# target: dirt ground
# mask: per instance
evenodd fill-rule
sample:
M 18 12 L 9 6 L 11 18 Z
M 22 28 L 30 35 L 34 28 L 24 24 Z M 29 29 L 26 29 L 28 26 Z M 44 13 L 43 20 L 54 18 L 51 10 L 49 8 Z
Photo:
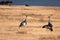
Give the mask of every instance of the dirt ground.
M 60 40 L 60 7 L 52 6 L 27 6 L 29 7 L 25 6 L 0 6 L 0 40 Z M 42 26 L 47 24 L 48 22 L 48 16 L 50 16 L 50 19 L 53 26 L 53 30 L 51 33 L 51 31 L 47 29 L 43 29 Z M 21 23 L 23 19 L 25 19 L 26 14 L 28 16 L 28 18 L 27 16 L 28 21 L 27 25 L 24 27 L 19 28 L 19 24 Z

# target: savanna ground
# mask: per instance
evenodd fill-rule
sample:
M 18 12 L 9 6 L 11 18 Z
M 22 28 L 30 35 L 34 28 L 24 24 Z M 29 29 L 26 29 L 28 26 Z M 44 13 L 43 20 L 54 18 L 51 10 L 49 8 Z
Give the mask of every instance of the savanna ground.
M 60 40 L 60 7 L 52 6 L 27 6 L 29 7 L 23 6 L 0 6 L 0 40 Z M 51 18 L 51 22 L 53 25 L 53 30 L 51 33 L 51 31 L 47 29 L 43 29 L 42 26 L 48 23 L 48 16 L 51 16 L 50 20 Z M 23 19 L 24 19 L 27 14 L 28 16 L 28 24 L 24 27 L 19 28 L 19 25 Z

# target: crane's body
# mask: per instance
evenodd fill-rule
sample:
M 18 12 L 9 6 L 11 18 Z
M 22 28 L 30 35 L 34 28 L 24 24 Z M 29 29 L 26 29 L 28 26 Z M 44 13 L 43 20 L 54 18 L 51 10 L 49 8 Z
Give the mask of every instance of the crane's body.
M 53 26 L 50 21 L 50 15 L 48 18 L 48 24 L 43 26 L 42 28 L 46 28 L 50 30 L 51 31 L 53 31 L 52 26 L 53 28 Z
M 20 23 L 19 27 L 26 26 L 27 24 L 27 15 L 26 18 Z

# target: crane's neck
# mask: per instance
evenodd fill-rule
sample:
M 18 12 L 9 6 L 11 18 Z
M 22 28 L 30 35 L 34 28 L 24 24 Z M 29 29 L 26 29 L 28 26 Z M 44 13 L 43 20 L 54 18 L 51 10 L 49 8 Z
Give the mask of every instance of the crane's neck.
M 27 15 L 25 19 L 26 19 L 27 22 Z
M 48 17 L 48 23 L 50 23 L 50 17 Z
M 27 17 L 23 20 L 27 22 Z

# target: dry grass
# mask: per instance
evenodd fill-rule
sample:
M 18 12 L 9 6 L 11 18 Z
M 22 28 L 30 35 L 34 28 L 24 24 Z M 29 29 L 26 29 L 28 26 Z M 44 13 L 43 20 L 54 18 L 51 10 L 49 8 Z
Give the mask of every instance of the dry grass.
M 30 7 L 22 6 L 0 6 L 0 40 L 60 40 L 60 7 L 56 7 L 46 6 L 28 6 Z M 53 30 L 55 31 L 51 32 L 51 31 L 47 29 L 43 29 L 42 26 L 46 24 L 47 24 L 48 19 L 48 15 L 49 16 L 52 15 L 51 18 L 51 22 L 53 25 Z M 27 14 L 28 16 L 28 25 L 27 23 L 26 27 L 23 27 L 19 28 L 19 26 L 20 22 L 24 19 Z

